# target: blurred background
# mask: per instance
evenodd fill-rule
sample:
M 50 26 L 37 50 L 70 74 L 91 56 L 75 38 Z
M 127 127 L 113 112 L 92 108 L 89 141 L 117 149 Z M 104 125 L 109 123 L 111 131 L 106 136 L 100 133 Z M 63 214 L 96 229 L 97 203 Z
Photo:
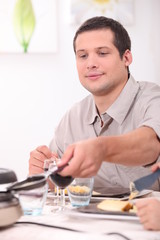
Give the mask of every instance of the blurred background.
M 44 144 L 48 145 L 53 136 L 54 130 L 64 113 L 76 102 L 84 97 L 89 93 L 80 85 L 76 69 L 75 58 L 72 46 L 74 34 L 83 17 L 83 10 L 80 17 L 77 21 L 75 17 L 78 13 L 80 7 L 77 0 L 76 5 L 70 0 L 47 0 L 51 5 L 53 1 L 55 9 L 53 9 L 54 19 L 54 25 L 50 21 L 50 26 L 54 27 L 53 34 L 50 28 L 40 39 L 35 41 L 34 32 L 28 49 L 28 53 L 24 53 L 14 46 L 3 51 L 0 45 L 0 167 L 8 168 L 15 171 L 19 179 L 25 178 L 28 173 L 28 163 L 30 151 L 40 145 Z M 133 0 L 132 18 L 125 19 L 125 27 L 129 33 L 132 41 L 133 62 L 130 68 L 131 73 L 137 81 L 150 81 L 160 84 L 160 49 L 159 45 L 160 39 L 160 29 L 159 25 L 160 19 L 160 0 Z M 0 36 L 3 32 L 7 33 L 2 20 L 2 9 L 0 6 Z M 45 43 L 48 47 L 50 43 L 50 48 L 41 48 L 40 42 Z M 35 53 L 34 46 L 32 46 L 32 41 L 38 47 Z M 6 0 L 0 0 L 1 7 L 3 5 Z M 10 34 L 5 39 L 11 40 Z M 90 16 L 86 14 L 85 17 Z

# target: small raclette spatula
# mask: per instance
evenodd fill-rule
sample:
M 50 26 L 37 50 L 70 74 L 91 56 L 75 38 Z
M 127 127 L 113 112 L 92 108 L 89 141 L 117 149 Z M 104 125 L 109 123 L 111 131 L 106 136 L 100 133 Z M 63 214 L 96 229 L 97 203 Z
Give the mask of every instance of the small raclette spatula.
M 160 169 L 158 169 L 158 170 L 146 176 L 142 177 L 138 179 L 133 182 L 130 183 L 130 194 L 129 199 L 132 199 L 136 197 L 140 191 L 145 190 L 143 189 L 147 189 L 154 184 L 154 183 L 160 176 Z

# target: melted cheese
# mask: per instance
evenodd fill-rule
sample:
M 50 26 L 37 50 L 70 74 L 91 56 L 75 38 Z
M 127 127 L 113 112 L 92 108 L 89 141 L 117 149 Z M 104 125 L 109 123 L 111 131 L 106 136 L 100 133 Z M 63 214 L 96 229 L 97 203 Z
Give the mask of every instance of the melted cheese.
M 128 201 L 112 200 L 106 200 L 102 201 L 101 203 L 99 203 L 97 207 L 102 210 L 109 211 L 128 211 L 133 208 L 133 205 Z

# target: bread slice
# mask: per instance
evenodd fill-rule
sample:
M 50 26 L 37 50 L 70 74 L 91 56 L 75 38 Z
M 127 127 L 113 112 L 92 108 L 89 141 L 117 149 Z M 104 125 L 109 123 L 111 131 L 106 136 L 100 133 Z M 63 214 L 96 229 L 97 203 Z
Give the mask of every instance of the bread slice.
M 133 208 L 133 206 L 129 201 L 113 200 L 105 200 L 101 202 L 97 205 L 98 209 L 104 210 L 107 211 L 128 211 Z

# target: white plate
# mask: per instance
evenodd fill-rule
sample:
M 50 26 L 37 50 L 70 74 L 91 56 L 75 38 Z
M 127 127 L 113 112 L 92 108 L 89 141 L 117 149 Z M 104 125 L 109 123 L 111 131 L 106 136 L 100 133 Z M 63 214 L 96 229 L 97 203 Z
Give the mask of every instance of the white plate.
M 106 193 L 106 195 L 104 194 L 100 195 L 102 194 L 96 194 L 98 195 L 93 195 L 91 199 L 92 200 L 99 200 L 110 199 L 125 200 L 129 200 L 129 195 L 127 195 L 123 197 L 108 196 Z M 143 190 L 134 198 L 138 198 L 145 197 L 153 192 L 153 190 Z
M 139 223 L 139 218 L 135 215 L 136 216 L 132 216 L 128 214 L 128 215 L 111 214 L 106 213 L 104 214 L 92 213 L 88 213 L 80 212 L 76 209 L 69 209 L 65 211 L 64 210 L 64 214 L 71 216 L 77 218 L 75 217 L 88 218 L 104 219 L 117 220 L 134 221 L 138 221 Z
M 153 190 L 149 190 L 145 189 L 147 190 L 143 190 L 140 192 L 139 193 L 134 199 L 141 198 L 141 197 L 145 197 L 153 192 Z M 121 198 L 121 200 L 129 200 L 129 196 Z

